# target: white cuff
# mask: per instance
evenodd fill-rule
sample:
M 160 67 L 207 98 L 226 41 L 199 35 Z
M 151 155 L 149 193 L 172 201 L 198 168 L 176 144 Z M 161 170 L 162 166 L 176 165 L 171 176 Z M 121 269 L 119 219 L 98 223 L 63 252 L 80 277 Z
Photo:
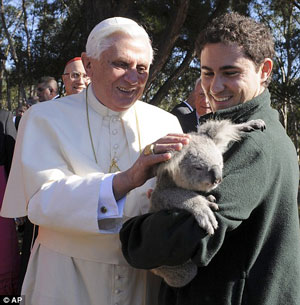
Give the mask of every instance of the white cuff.
M 116 173 L 111 174 L 106 174 L 101 182 L 100 189 L 98 205 L 98 223 L 100 232 L 112 233 L 116 233 L 121 226 L 123 211 L 126 199 L 126 196 L 117 201 L 115 199 L 113 192 L 113 179 Z M 103 221 L 110 219 L 112 221 Z

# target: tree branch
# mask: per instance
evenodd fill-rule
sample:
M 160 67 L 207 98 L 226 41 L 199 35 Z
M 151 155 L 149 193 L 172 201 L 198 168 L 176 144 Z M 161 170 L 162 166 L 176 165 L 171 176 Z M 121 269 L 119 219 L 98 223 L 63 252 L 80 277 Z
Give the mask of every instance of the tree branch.
M 4 7 L 3 0 L 1 0 L 0 5 L 1 3 L 0 15 L 1 13 L 1 19 L 5 35 L 8 41 L 10 47 L 11 53 L 11 54 L 16 65 L 18 64 L 18 59 L 14 46 L 11 36 L 9 32 L 6 24 L 5 13 Z
M 157 106 L 159 105 L 162 100 L 167 94 L 167 93 L 176 80 L 184 73 L 189 66 L 192 60 L 195 55 L 194 51 L 189 50 L 180 66 L 175 70 L 160 88 L 150 102 L 150 104 Z
M 22 0 L 22 7 L 23 15 L 24 25 L 24 29 L 26 36 L 27 42 L 26 40 L 27 51 L 27 55 L 30 62 L 31 62 L 31 55 L 30 40 L 30 36 L 28 31 L 27 20 L 26 5 L 26 1 L 24 0 Z
M 170 26 L 167 26 L 161 35 L 159 40 L 158 47 L 159 52 L 156 56 L 155 61 L 150 71 L 149 80 L 147 84 L 146 90 L 154 79 L 159 71 L 161 71 L 168 59 L 176 41 L 180 34 L 181 29 L 184 22 L 186 18 L 189 6 L 190 0 L 176 0 L 177 4 L 172 7 L 170 18 Z

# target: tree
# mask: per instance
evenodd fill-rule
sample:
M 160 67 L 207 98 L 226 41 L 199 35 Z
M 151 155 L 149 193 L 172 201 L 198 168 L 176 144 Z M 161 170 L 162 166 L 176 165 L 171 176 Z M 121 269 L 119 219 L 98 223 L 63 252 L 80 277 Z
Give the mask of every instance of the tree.
M 7 95 L 9 98 L 9 91 L 10 89 L 7 84 L 9 83 L 8 79 L 9 77 L 8 73 L 5 68 L 5 64 L 8 54 L 10 53 L 17 69 L 21 68 L 20 67 L 19 61 L 18 57 L 16 53 L 15 46 L 12 36 L 9 30 L 12 28 L 15 32 L 20 22 L 21 12 L 8 5 L 4 6 L 3 0 L 0 0 L 0 7 L 1 27 L 2 31 L 1 32 L 3 38 L 0 43 L 1 43 L 1 48 L 2 52 L 1 57 L 2 57 L 1 64 L 1 97 L 2 95 L 2 88 L 4 75 L 6 79 L 7 91 Z M 21 80 L 20 85 L 22 94 L 25 95 L 25 91 Z M 12 108 L 11 107 L 10 100 L 8 104 L 8 109 Z
M 134 1 L 128 0 L 119 1 L 113 0 L 102 1 L 88 0 L 56 0 L 52 1 L 42 0 L 19 0 L 19 6 L 15 8 L 22 13 L 22 22 L 19 27 L 19 34 L 13 35 L 10 31 L 16 56 L 11 52 L 11 57 L 15 58 L 13 74 L 15 78 L 15 83 L 22 84 L 22 80 L 26 79 L 27 88 L 43 75 L 51 75 L 59 80 L 65 64 L 71 57 L 78 56 L 84 50 L 87 37 L 92 28 L 103 19 L 114 16 L 123 16 L 135 19 L 144 26 L 152 38 L 154 47 L 156 51 L 156 56 L 152 66 L 144 97 L 145 101 L 168 109 L 183 99 L 187 96 L 200 72 L 199 62 L 195 57 L 195 41 L 200 31 L 213 17 L 226 11 L 230 6 L 235 5 L 237 9 L 246 9 L 248 1 L 214 0 L 138 0 Z M 34 31 L 29 31 L 28 20 L 31 26 Z
M 272 102 L 281 112 L 284 124 L 297 147 L 300 111 L 298 94 L 299 88 L 299 0 L 174 0 L 109 0 L 105 1 L 85 0 L 16 0 L 13 5 L 7 0 L 1 0 L 1 34 L 5 39 L 0 40 L 0 51 L 11 64 L 10 69 L 5 69 L 5 59 L 1 59 L 0 84 L 12 84 L 10 93 L 14 96 L 24 87 L 27 96 L 31 94 L 33 86 L 41 76 L 49 75 L 54 77 L 61 83 L 60 77 L 63 71 L 65 63 L 71 58 L 79 55 L 84 51 L 88 34 L 95 25 L 106 18 L 114 16 L 122 16 L 131 18 L 142 24 L 150 35 L 156 55 L 150 70 L 150 74 L 144 95 L 143 100 L 168 110 L 187 97 L 200 73 L 200 62 L 195 56 L 195 42 L 200 31 L 209 23 L 212 18 L 229 10 L 235 10 L 254 17 L 268 24 L 275 34 L 277 55 L 274 72 L 274 81 L 270 87 L 272 94 Z
M 32 39 L 34 28 L 34 20 L 35 14 L 32 9 L 34 1 L 32 0 L 23 0 L 18 3 L 11 4 L 10 2 L 1 0 L 1 26 L 3 39 L 0 42 L 2 52 L 4 60 L 2 62 L 2 72 L 1 76 L 2 85 L 5 78 L 7 97 L 7 108 L 11 109 L 10 91 L 17 89 L 17 105 L 26 100 L 27 96 L 26 88 L 32 79 L 32 74 L 30 73 L 32 66 Z M 10 69 L 6 69 L 6 58 L 12 61 Z M 17 88 L 11 88 L 10 84 L 16 84 Z M 1 86 L 1 94 L 3 88 Z
M 86 37 L 94 26 L 102 20 L 109 17 L 116 16 L 122 16 L 131 18 L 137 21 L 144 26 L 151 37 L 153 42 L 153 46 L 156 51 L 155 59 L 151 67 L 149 79 L 145 91 L 144 100 L 149 103 L 163 107 L 167 109 L 186 97 L 188 93 L 192 88 L 196 79 L 199 75 L 199 62 L 193 61 L 195 56 L 195 47 L 194 43 L 199 32 L 212 17 L 225 11 L 229 6 L 232 1 L 228 0 L 209 1 L 205 0 L 162 0 L 126 1 L 104 1 L 83 0 L 83 7 L 86 13 Z M 187 73 L 191 63 L 193 68 Z
M 280 111 L 282 123 L 295 145 L 298 152 L 299 153 L 300 101 L 299 97 L 300 83 L 300 67 L 299 63 L 300 33 L 300 10 L 295 1 L 285 1 L 283 0 L 269 1 L 264 0 L 255 4 L 252 11 L 258 16 L 260 20 L 269 25 L 273 33 L 276 38 L 275 42 L 276 54 L 274 69 L 273 81 L 270 86 L 270 90 L 272 94 L 272 103 Z

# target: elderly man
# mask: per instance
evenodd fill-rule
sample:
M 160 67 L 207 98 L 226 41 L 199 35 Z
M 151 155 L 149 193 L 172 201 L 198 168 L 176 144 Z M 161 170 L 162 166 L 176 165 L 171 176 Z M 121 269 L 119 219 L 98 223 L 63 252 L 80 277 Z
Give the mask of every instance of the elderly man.
M 153 186 L 153 165 L 169 159 L 171 155 L 167 151 L 171 149 L 179 150 L 183 145 L 188 143 L 188 136 L 182 134 L 178 120 L 167 112 L 139 101 L 148 77 L 153 51 L 146 31 L 131 19 L 117 17 L 102 21 L 90 33 L 82 58 L 87 75 L 92 79 L 88 88 L 80 93 L 61 98 L 58 103 L 41 103 L 29 109 L 24 115 L 18 137 L 11 174 L 1 212 L 3 216 L 14 217 L 28 214 L 29 219 L 39 227 L 39 233 L 32 251 L 22 290 L 28 305 L 82 304 L 87 305 L 125 305 L 156 304 L 155 279 L 147 271 L 134 269 L 128 265 L 122 255 L 118 232 L 125 220 L 148 211 L 147 190 Z
M 211 112 L 211 108 L 208 100 L 207 97 L 206 97 L 201 84 L 201 78 L 198 78 L 195 85 L 195 89 L 197 97 L 195 101 L 195 106 L 196 112 L 197 122 L 199 122 L 199 118 L 204 115 Z
M 58 85 L 54 77 L 49 76 L 45 76 L 41 78 L 40 78 L 38 82 L 37 89 L 37 95 L 39 99 L 39 102 L 45 102 L 43 101 L 53 100 L 59 98 L 58 91 Z
M 124 256 L 133 267 L 151 269 L 163 265 L 175 266 L 183 263 L 190 259 L 198 266 L 198 272 L 195 278 L 185 286 L 180 288 L 169 287 L 165 282 L 161 287 L 159 304 L 202 305 L 256 304 L 263 305 L 300 305 L 300 241 L 297 199 L 299 176 L 297 157 L 295 148 L 278 119 L 278 113 L 270 106 L 270 95 L 267 87 L 272 68 L 272 58 L 274 54 L 274 43 L 268 28 L 250 18 L 234 13 L 229 13 L 213 20 L 202 34 L 198 47 L 201 65 L 202 85 L 214 113 L 201 117 L 201 120 L 210 119 L 229 119 L 237 123 L 255 119 L 263 119 L 266 124 L 266 130 L 246 134 L 241 142 L 234 143 L 224 155 L 224 178 L 219 187 L 212 191 L 220 208 L 215 214 L 220 226 L 213 235 L 208 235 L 196 223 L 192 216 L 186 211 L 163 211 L 136 217 L 127 222 L 121 232 Z
M 186 133 L 194 131 L 197 131 L 197 127 L 199 124 L 199 117 L 212 111 L 211 110 L 208 100 L 205 95 L 202 88 L 201 83 L 201 78 L 198 78 L 195 83 L 195 86 L 193 90 L 190 94 L 188 98 L 189 102 L 194 105 L 195 109 L 191 112 L 184 112 L 180 111 L 180 109 L 175 107 L 171 112 L 173 114 L 177 117 L 179 121 L 184 132 Z
M 184 101 L 176 105 L 171 111 L 171 113 L 179 118 L 180 117 L 189 114 L 193 112 L 195 108 L 195 96 L 193 95 L 194 91 L 194 88 L 193 90 L 187 99 L 187 100 Z
M 87 75 L 83 65 L 81 57 L 75 57 L 67 62 L 62 77 L 63 82 L 65 87 L 66 95 L 76 94 L 80 92 L 84 89 L 86 88 L 89 83 L 90 79 Z

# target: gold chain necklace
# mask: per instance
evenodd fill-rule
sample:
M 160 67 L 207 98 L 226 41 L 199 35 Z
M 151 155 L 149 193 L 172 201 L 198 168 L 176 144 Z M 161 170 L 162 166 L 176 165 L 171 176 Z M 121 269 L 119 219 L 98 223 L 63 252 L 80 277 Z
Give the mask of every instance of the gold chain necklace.
M 96 155 L 94 144 L 92 136 L 90 122 L 89 118 L 88 101 L 88 86 L 86 89 L 86 97 L 85 95 L 86 103 L 86 111 L 88 128 L 91 145 L 94 157 L 96 164 L 98 164 L 98 161 Z M 135 113 L 136 123 L 138 135 L 139 149 L 140 155 L 142 151 L 141 146 L 140 131 L 138 119 L 136 111 L 136 110 L 134 107 Z M 115 158 L 114 156 L 111 161 L 111 163 L 109 167 L 109 172 L 111 172 L 113 168 L 118 169 L 116 170 L 121 171 L 119 167 Z

